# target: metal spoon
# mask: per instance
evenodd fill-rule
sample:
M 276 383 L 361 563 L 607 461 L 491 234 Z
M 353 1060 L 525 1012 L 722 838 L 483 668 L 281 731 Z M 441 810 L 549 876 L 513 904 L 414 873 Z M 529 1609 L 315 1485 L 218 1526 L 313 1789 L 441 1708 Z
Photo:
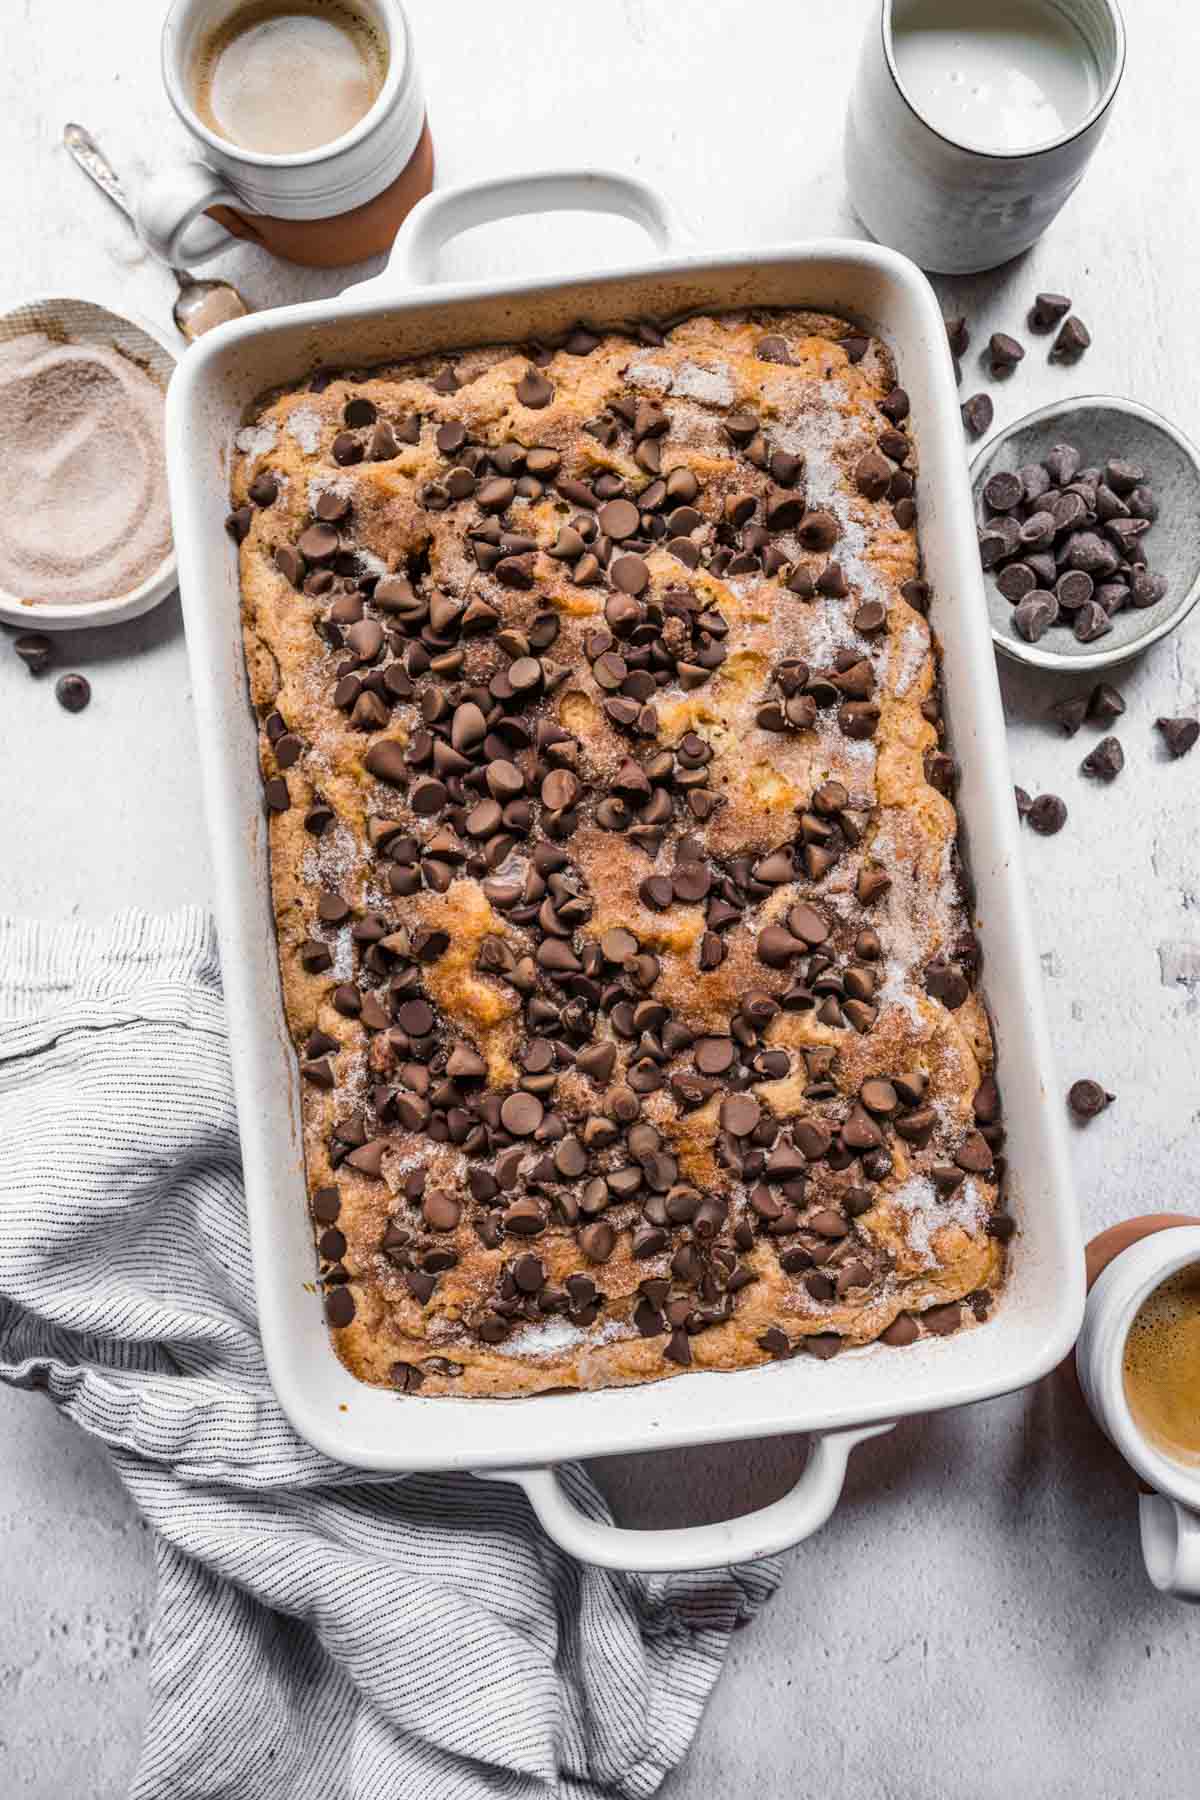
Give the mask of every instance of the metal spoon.
M 190 342 L 218 324 L 247 314 L 250 309 L 238 290 L 228 281 L 196 278 L 182 268 L 172 268 L 180 290 L 173 309 L 173 319 L 182 336 Z M 133 208 L 115 172 L 89 133 L 78 123 L 67 123 L 63 133 L 64 145 L 75 161 L 119 209 L 133 222 Z

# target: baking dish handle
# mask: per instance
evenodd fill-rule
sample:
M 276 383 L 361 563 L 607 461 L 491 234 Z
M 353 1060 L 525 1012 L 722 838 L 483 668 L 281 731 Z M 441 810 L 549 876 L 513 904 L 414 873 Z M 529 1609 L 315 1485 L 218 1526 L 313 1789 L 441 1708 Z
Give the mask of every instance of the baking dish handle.
M 894 1421 L 815 1435 L 803 1474 L 793 1488 L 779 1500 L 738 1518 L 694 1527 L 642 1530 L 623 1528 L 588 1517 L 569 1499 L 552 1466 L 476 1472 L 479 1477 L 522 1486 L 543 1528 L 558 1546 L 585 1563 L 616 1570 L 644 1572 L 675 1572 L 715 1568 L 752 1560 L 782 1551 L 813 1535 L 830 1517 L 841 1494 L 850 1452 L 858 1443 L 892 1429 Z
M 618 214 L 645 228 L 660 255 L 689 247 L 690 234 L 666 199 L 641 180 L 615 171 L 586 169 L 573 171 L 533 171 L 432 191 L 414 207 L 399 231 L 383 273 L 351 289 L 356 296 L 369 290 L 390 291 L 431 284 L 439 251 L 454 235 L 502 218 L 543 212 L 576 211 Z

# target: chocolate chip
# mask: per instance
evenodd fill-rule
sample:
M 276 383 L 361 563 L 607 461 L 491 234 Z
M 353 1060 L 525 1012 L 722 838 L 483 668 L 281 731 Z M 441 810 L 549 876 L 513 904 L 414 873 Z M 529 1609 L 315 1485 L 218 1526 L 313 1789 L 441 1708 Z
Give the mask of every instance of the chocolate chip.
M 1171 757 L 1178 758 L 1189 752 L 1200 737 L 1200 719 L 1186 716 L 1156 718 L 1155 724 Z
M 1065 319 L 1054 341 L 1050 354 L 1050 360 L 1058 362 L 1074 361 L 1084 353 L 1091 344 L 1090 332 L 1080 319 L 1072 314 Z
M 993 421 L 994 409 L 991 397 L 984 393 L 978 393 L 971 396 L 961 404 L 960 411 L 964 426 L 971 437 L 979 437 L 989 430 Z
M 893 464 L 875 448 L 868 451 L 861 457 L 854 470 L 855 481 L 861 494 L 871 500 L 881 500 L 887 492 L 895 469 Z
M 1051 331 L 1070 310 L 1071 302 L 1068 296 L 1047 292 L 1037 293 L 1029 318 L 1029 324 L 1032 329 L 1043 332 Z
M 1105 680 L 1101 680 L 1089 693 L 1087 703 L 1087 717 L 1096 719 L 1097 725 L 1110 725 L 1124 713 L 1124 701 L 1115 688 L 1111 688 Z
M 350 432 L 342 432 L 335 437 L 331 449 L 333 460 L 340 466 L 351 466 L 361 461 L 364 455 L 364 445 Z
M 422 1204 L 422 1218 L 428 1228 L 440 1232 L 448 1232 L 457 1228 L 461 1217 L 461 1204 L 453 1196 L 441 1190 L 430 1190 L 424 1197 Z
M 1164 597 L 1167 591 L 1166 577 L 1142 567 L 1134 568 L 1130 586 L 1130 597 L 1135 608 L 1143 609 L 1155 604 Z
M 1084 774 L 1107 783 L 1112 782 L 1124 767 L 1124 753 L 1116 736 L 1107 736 L 1082 760 L 1081 769 Z
M 947 1336 L 958 1330 L 962 1323 L 961 1305 L 958 1301 L 928 1308 L 919 1316 L 924 1329 L 938 1336 Z
M 515 483 L 510 479 L 502 477 L 492 477 L 481 484 L 476 493 L 475 499 L 481 510 L 491 513 L 501 513 L 510 506 L 515 496 Z
M 921 1333 L 912 1315 L 907 1313 L 900 1313 L 892 1323 L 881 1332 L 879 1341 L 891 1347 L 906 1347 L 916 1341 Z
M 501 1105 L 500 1118 L 505 1130 L 518 1137 L 529 1137 L 543 1120 L 544 1109 L 540 1100 L 530 1093 L 519 1091 L 508 1096 Z
M 1088 704 L 1086 696 L 1078 695 L 1063 699 L 1053 704 L 1050 710 L 1051 715 L 1060 726 L 1068 737 L 1074 736 L 1081 726 L 1086 715 Z
M 408 773 L 403 747 L 394 740 L 384 739 L 378 741 L 371 746 L 364 759 L 364 766 L 368 773 L 393 786 L 402 787 L 406 785 Z
M 1025 356 L 1024 347 L 1014 337 L 998 331 L 991 336 L 988 347 L 992 375 L 999 376 L 1009 373 Z
M 1037 579 L 1029 565 L 1022 561 L 1009 563 L 996 577 L 996 587 L 1014 605 L 1038 587 Z
M 1019 475 L 1009 471 L 998 471 L 989 478 L 983 489 L 983 499 L 992 512 L 1009 512 L 1023 500 L 1023 484 Z
M 299 538 L 297 548 L 307 563 L 315 563 L 330 560 L 340 548 L 340 534 L 328 524 L 314 523 L 305 529 Z
M 60 676 L 55 686 L 55 696 L 61 706 L 70 713 L 79 713 L 87 707 L 91 698 L 91 687 L 87 679 L 80 673 L 69 673 Z
M 1091 1079 L 1080 1079 L 1073 1083 L 1068 1093 L 1068 1103 L 1073 1113 L 1083 1122 L 1089 1121 L 1105 1110 L 1116 1096 L 1106 1091 L 1101 1084 Z
M 743 1138 L 749 1135 L 757 1126 L 761 1117 L 761 1104 L 749 1094 L 736 1094 L 727 1097 L 721 1104 L 720 1119 L 722 1128 L 734 1137 Z
M 614 499 L 602 506 L 598 514 L 598 522 L 601 530 L 611 538 L 617 541 L 637 535 L 640 527 L 640 515 L 638 507 L 627 499 Z
M 1108 633 L 1112 628 L 1111 620 L 1104 606 L 1097 600 L 1090 600 L 1078 609 L 1074 618 L 1074 635 L 1079 642 L 1091 642 Z
M 1091 575 L 1081 570 L 1069 570 L 1056 579 L 1054 591 L 1061 610 L 1071 612 L 1075 612 L 1093 598 L 1094 584 Z
M 326 1292 L 324 1303 L 325 1316 L 330 1326 L 338 1329 L 345 1328 L 353 1321 L 356 1311 L 354 1298 L 347 1285 L 341 1284 L 332 1287 Z
M 778 335 L 768 335 L 760 339 L 756 347 L 756 354 L 759 360 L 775 363 L 790 365 L 792 360 L 786 339 Z
M 798 524 L 797 535 L 802 545 L 809 551 L 822 551 L 830 549 L 837 541 L 840 531 L 837 519 L 827 510 L 815 510 L 805 514 Z
M 895 1087 L 888 1079 L 881 1078 L 870 1078 L 864 1082 L 860 1090 L 860 1097 L 863 1106 L 868 1112 L 884 1116 L 891 1116 L 896 1110 L 899 1104 L 899 1098 Z
M 19 634 L 13 641 L 14 650 L 33 676 L 43 672 L 51 660 L 52 648 L 51 639 L 43 633 L 27 632 Z
M 1041 835 L 1050 836 L 1061 830 L 1067 819 L 1067 808 L 1060 797 L 1050 794 L 1043 794 L 1036 797 L 1029 807 L 1028 818 L 1031 827 Z
M 1047 549 L 1054 543 L 1057 527 L 1053 513 L 1042 509 L 1030 513 L 1019 527 L 1018 533 L 1020 543 L 1028 549 Z M 1004 525 L 998 521 L 993 528 L 1003 533 Z
M 636 597 L 644 592 L 649 583 L 649 569 L 640 556 L 633 554 L 625 554 L 615 559 L 609 569 L 610 577 L 616 587 L 625 594 Z
M 613 1253 L 616 1242 L 616 1234 L 612 1225 L 605 1220 L 599 1220 L 588 1224 L 581 1229 L 578 1236 L 579 1247 L 592 1263 L 606 1263 Z
M 279 489 L 277 479 L 271 471 L 261 471 L 248 488 L 250 498 L 257 506 L 264 508 L 273 505 L 278 496 Z
M 926 967 L 924 978 L 926 990 L 934 998 L 938 1000 L 949 1010 L 956 1010 L 964 1004 L 970 992 L 969 984 L 961 967 L 955 962 L 938 958 Z
M 418 998 L 406 1001 L 401 1005 L 397 1013 L 397 1022 L 403 1031 L 411 1037 L 422 1037 L 431 1033 L 435 1020 L 433 1010 L 425 1000 Z
M 523 406 L 533 409 L 543 409 L 550 403 L 554 395 L 553 385 L 537 370 L 530 365 L 516 385 L 516 396 Z
M 1014 627 L 1025 640 L 1031 643 L 1036 643 L 1056 621 L 1059 615 L 1059 606 L 1055 595 L 1044 590 L 1035 589 L 1017 604 L 1012 615 Z
M 892 389 L 879 404 L 881 412 L 897 426 L 910 414 L 910 401 L 907 392 L 902 388 L 897 386 Z
M 970 335 L 965 316 L 959 315 L 944 320 L 950 350 L 957 359 L 965 355 L 970 343 Z

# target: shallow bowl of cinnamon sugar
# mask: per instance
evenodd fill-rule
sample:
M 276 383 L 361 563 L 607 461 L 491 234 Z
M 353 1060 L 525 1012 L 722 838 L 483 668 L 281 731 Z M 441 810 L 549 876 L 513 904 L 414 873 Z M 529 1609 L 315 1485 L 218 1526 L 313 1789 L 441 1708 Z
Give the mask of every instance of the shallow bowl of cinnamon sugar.
M 19 431 L 36 441 L 34 492 L 9 489 L 10 529 L 0 562 L 0 619 L 10 624 L 51 631 L 116 623 L 150 611 L 178 586 L 167 499 L 161 411 L 148 400 L 147 381 L 164 396 L 177 359 L 168 341 L 152 324 L 124 316 L 95 301 L 73 296 L 37 295 L 0 314 L 0 358 L 15 357 L 18 366 L 3 369 L 7 394 L 5 435 Z M 46 350 L 80 348 L 109 361 L 110 368 L 128 374 L 134 410 L 142 412 L 136 431 L 114 431 L 113 409 L 122 403 L 119 379 L 91 417 L 85 415 L 56 438 L 53 418 L 43 415 L 42 390 L 53 383 L 21 381 L 20 340 L 46 339 Z M 91 437 L 90 467 L 105 469 L 104 445 L 111 444 L 111 493 L 85 493 Z M 0 463 L 29 454 L 15 437 L 0 445 Z M 28 574 L 20 569 L 27 555 Z

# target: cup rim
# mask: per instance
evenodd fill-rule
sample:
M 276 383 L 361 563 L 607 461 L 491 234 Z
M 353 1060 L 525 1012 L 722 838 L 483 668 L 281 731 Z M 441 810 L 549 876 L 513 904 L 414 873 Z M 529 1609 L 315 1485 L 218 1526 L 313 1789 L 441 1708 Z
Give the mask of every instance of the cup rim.
M 401 0 L 376 0 L 387 33 L 388 71 L 377 99 L 358 122 L 341 136 L 302 152 L 274 153 L 251 150 L 217 134 L 204 124 L 188 98 L 175 62 L 178 46 L 175 41 L 179 15 L 194 0 L 174 0 L 164 20 L 160 40 L 160 58 L 163 83 L 172 105 L 183 124 L 218 156 L 266 170 L 300 168 L 319 164 L 335 153 L 342 154 L 368 137 L 394 102 L 403 87 L 411 63 L 412 49 L 408 18 Z
M 1179 1462 L 1157 1448 L 1135 1422 L 1126 1396 L 1123 1370 L 1125 1346 L 1135 1315 L 1149 1295 L 1182 1269 L 1200 1262 L 1200 1226 L 1182 1226 L 1152 1234 L 1121 1253 L 1101 1276 L 1093 1292 L 1103 1292 L 1101 1285 L 1112 1270 L 1112 1316 L 1101 1321 L 1098 1345 L 1104 1388 L 1105 1426 L 1122 1456 L 1153 1489 L 1194 1509 L 1200 1509 L 1200 1462 L 1193 1466 Z M 1141 1253 L 1120 1272 L 1120 1264 L 1137 1252 Z
M 1118 0 L 1104 0 L 1113 23 L 1116 39 L 1116 52 L 1111 75 L 1090 110 L 1078 124 L 1054 138 L 1018 150 L 995 150 L 961 141 L 940 130 L 925 117 L 905 88 L 896 65 L 892 39 L 892 18 L 895 0 L 882 0 L 880 11 L 881 35 L 885 64 L 899 97 L 915 119 L 939 141 L 963 153 L 998 162 L 1010 162 L 1041 156 L 1064 147 L 1086 134 L 1104 115 L 1111 105 L 1124 75 L 1127 55 L 1127 33 Z

